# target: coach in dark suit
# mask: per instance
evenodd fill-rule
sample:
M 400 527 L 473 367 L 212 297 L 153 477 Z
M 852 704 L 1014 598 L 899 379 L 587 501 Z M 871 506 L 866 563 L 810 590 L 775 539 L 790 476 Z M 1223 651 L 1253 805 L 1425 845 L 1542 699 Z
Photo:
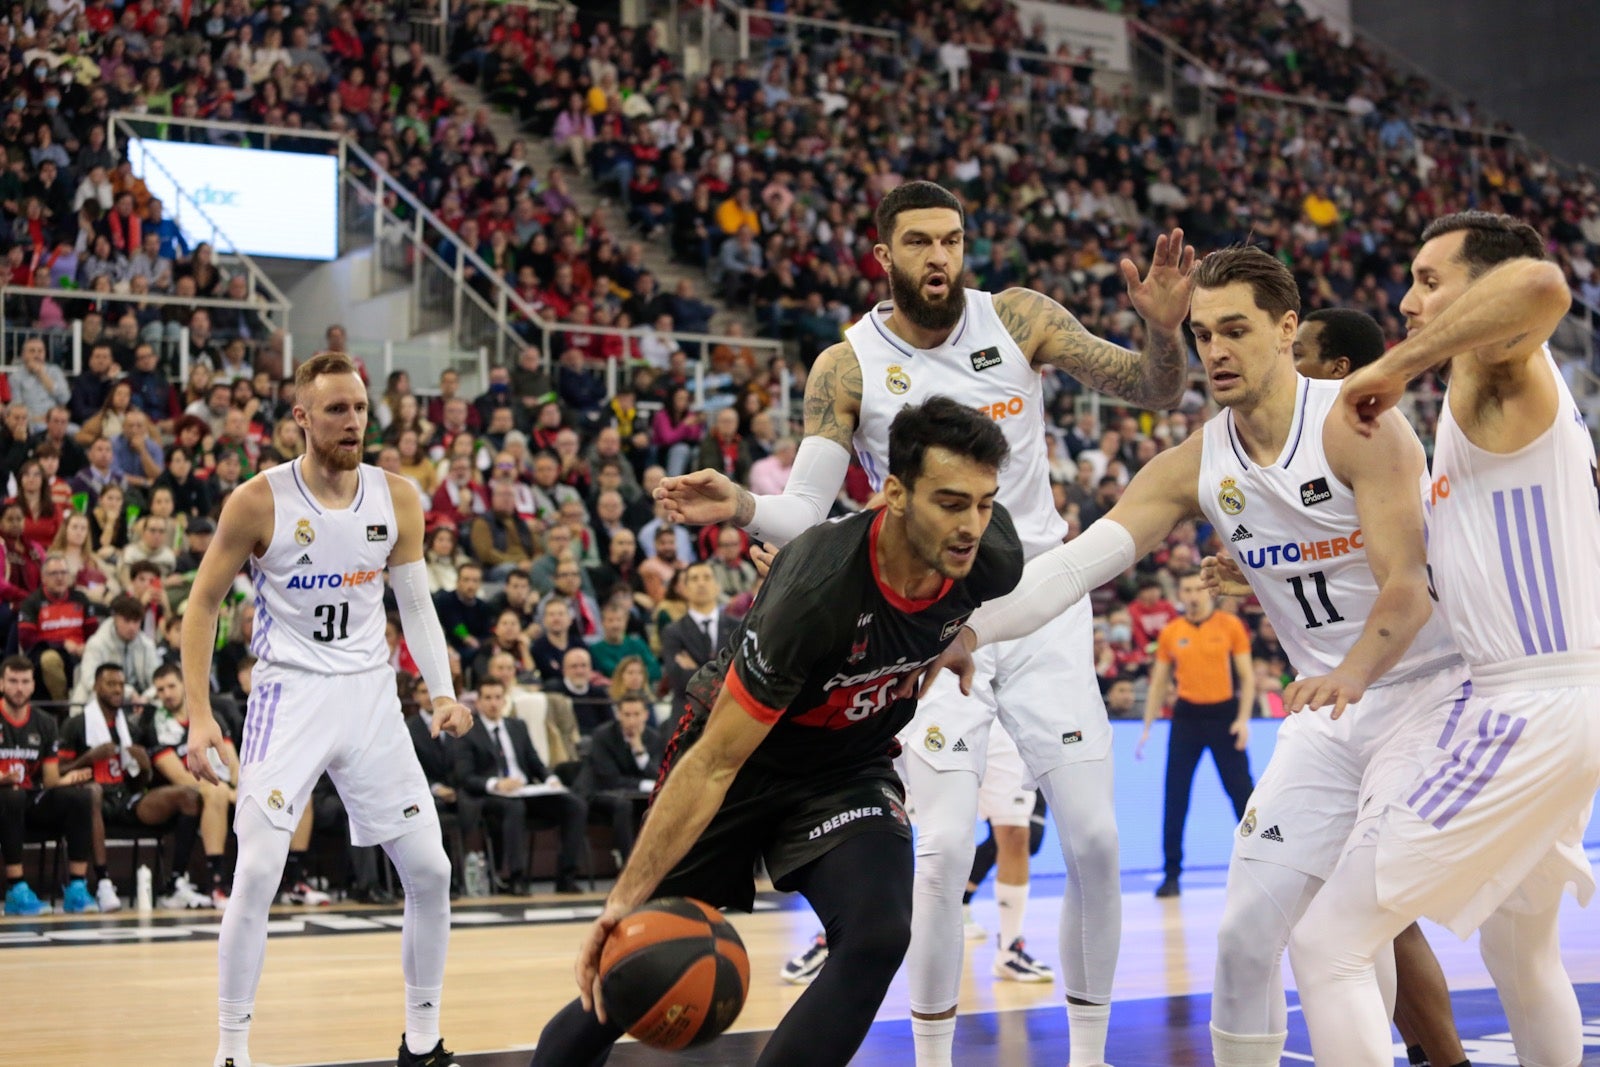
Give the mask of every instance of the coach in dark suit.
M 738 622 L 717 608 L 718 587 L 715 575 L 709 564 L 701 563 L 686 567 L 682 584 L 689 609 L 685 616 L 667 627 L 661 634 L 663 667 L 671 685 L 674 718 L 683 711 L 685 685 L 696 670 L 728 646 Z
M 482 797 L 486 817 L 500 828 L 502 846 L 500 860 L 512 894 L 528 893 L 528 817 L 560 828 L 560 845 L 555 890 L 559 893 L 577 893 L 578 860 L 586 841 L 587 804 L 581 797 L 566 792 L 526 799 L 512 796 L 523 784 L 542 784 L 551 777 L 534 748 L 525 723 L 504 717 L 506 698 L 503 684 L 491 678 L 480 682 L 477 694 L 478 720 L 472 729 L 450 746 L 457 790 L 471 797 Z
M 659 771 L 664 745 L 663 735 L 650 725 L 650 707 L 644 693 L 628 693 L 619 698 L 614 705 L 615 720 L 596 729 L 586 760 L 593 793 L 589 801 L 591 810 L 609 814 L 613 833 L 613 848 L 618 854 L 619 868 L 631 853 L 639 820 Z

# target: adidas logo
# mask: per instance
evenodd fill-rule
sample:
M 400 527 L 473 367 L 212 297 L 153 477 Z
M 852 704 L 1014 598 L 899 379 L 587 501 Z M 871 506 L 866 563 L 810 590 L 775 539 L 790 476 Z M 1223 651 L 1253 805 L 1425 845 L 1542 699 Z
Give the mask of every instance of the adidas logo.
M 952 749 L 953 752 L 967 752 L 968 748 L 965 744 L 964 739 L 958 739 L 955 743 Z
M 1274 825 L 1262 832 L 1260 836 L 1262 840 L 1276 841 L 1283 844 L 1284 839 L 1278 827 Z
M 1231 537 L 1231 542 L 1236 543 L 1252 538 L 1253 535 L 1249 532 L 1247 528 L 1241 525 L 1236 530 Z
M 296 563 L 297 566 L 313 566 L 314 564 L 308 554 L 303 554 Z

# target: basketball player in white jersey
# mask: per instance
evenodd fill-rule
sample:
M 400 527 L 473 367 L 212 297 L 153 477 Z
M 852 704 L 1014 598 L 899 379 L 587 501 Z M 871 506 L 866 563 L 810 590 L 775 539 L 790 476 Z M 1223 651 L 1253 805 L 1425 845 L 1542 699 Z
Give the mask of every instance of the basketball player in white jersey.
M 1336 412 L 1339 384 L 1300 378 L 1291 363 L 1299 300 L 1293 275 L 1275 258 L 1256 248 L 1233 248 L 1208 255 L 1199 265 L 1190 321 L 1214 400 L 1226 409 L 1181 445 L 1160 454 L 1133 478 L 1116 507 L 1077 539 L 1030 562 L 1017 592 L 978 611 L 969 624 L 981 645 L 1027 633 L 1158 547 L 1179 522 L 1204 517 L 1229 545 L 1301 677 L 1284 695 L 1288 708 L 1334 693 L 1341 716 L 1298 715 L 1285 722 L 1235 838 L 1219 941 L 1212 1016 L 1213 1058 L 1218 1067 L 1265 1067 L 1278 1064 L 1288 1027 L 1280 963 L 1291 929 L 1336 863 L 1365 797 L 1394 791 L 1398 753 L 1433 743 L 1463 699 L 1465 672 L 1442 624 L 1430 620 L 1422 499 L 1427 477 L 1421 444 L 1398 413 L 1382 419 L 1370 437 L 1356 434 Z M 972 643 L 967 633 L 951 655 Z
M 293 832 L 323 771 L 331 775 L 349 814 L 352 844 L 384 846 L 407 892 L 401 951 L 406 986 L 405 1029 L 397 1057 L 398 1067 L 454 1067 L 439 1035 L 439 1007 L 449 929 L 450 864 L 442 846 L 434 803 L 402 717 L 385 639 L 382 575 L 388 568 L 408 644 L 433 695 L 431 732 L 465 733 L 472 715 L 454 699 L 444 637 L 427 591 L 421 506 L 405 480 L 360 462 L 368 411 L 366 390 L 348 356 L 323 352 L 297 368 L 294 417 L 306 437 L 307 455 L 242 484 L 229 498 L 193 587 L 184 621 L 182 656 L 186 678 L 209 678 L 219 603 L 248 559 L 255 588 L 254 669 L 243 741 L 235 827 L 239 849 L 234 889 L 220 932 L 219 1067 L 249 1067 L 248 1033 L 266 945 L 266 926 Z M 198 777 L 215 781 L 208 754 L 222 742 L 205 684 L 187 686 L 189 767 Z
M 1587 903 L 1595 882 L 1580 843 L 1600 778 L 1600 506 L 1593 441 L 1545 345 L 1569 307 L 1570 296 L 1560 268 L 1543 260 L 1544 242 L 1536 230 L 1507 216 L 1470 211 L 1437 219 L 1425 232 L 1402 307 L 1409 339 L 1345 382 L 1341 416 L 1362 435 L 1388 417 L 1410 378 L 1448 363 L 1451 376 L 1439 420 L 1434 460 L 1429 560 L 1441 610 L 1469 666 L 1473 688 L 1452 741 L 1429 753 L 1399 795 L 1358 834 L 1293 939 L 1293 964 L 1318 1061 L 1358 1067 L 1390 1063 L 1388 1026 L 1372 970 L 1376 948 L 1421 914 L 1465 936 L 1478 927 L 1481 953 L 1500 993 L 1521 1064 L 1575 1067 L 1583 1057 L 1582 1019 L 1559 953 L 1558 908 L 1565 886 Z
M 999 489 L 1030 558 L 1060 544 L 1067 528 L 1052 504 L 1045 447 L 1040 372 L 1053 366 L 1093 388 L 1144 408 L 1168 409 L 1181 399 L 1188 355 L 1181 331 L 1192 287 L 1193 255 L 1178 230 L 1158 238 L 1145 280 L 1126 259 L 1121 270 L 1147 332 L 1140 354 L 1091 336 L 1060 304 L 1020 287 L 997 294 L 962 289 L 964 221 L 960 201 L 936 184 L 916 180 L 892 190 L 878 206 L 876 258 L 889 275 L 893 300 L 875 308 L 818 358 L 806 383 L 804 440 L 783 495 L 757 498 L 712 470 L 664 480 L 658 492 L 673 519 L 698 524 L 733 520 L 764 541 L 782 544 L 827 516 L 855 451 L 876 489 L 885 477 L 888 427 L 901 407 L 941 392 L 987 412 L 1001 426 L 1012 449 Z M 1121 901 L 1110 753 L 1111 733 L 1093 669 L 1091 611 L 1081 604 L 1039 632 L 986 655 L 976 698 L 964 700 L 951 681 L 932 694 L 903 735 L 908 790 L 919 816 L 912 937 L 907 963 L 918 1067 L 950 1065 L 963 950 L 962 893 L 972 860 L 980 775 L 985 767 L 989 728 L 997 714 L 1044 794 L 1056 824 L 1068 873 L 1058 940 L 1074 1067 L 1101 1065 L 1120 934 Z

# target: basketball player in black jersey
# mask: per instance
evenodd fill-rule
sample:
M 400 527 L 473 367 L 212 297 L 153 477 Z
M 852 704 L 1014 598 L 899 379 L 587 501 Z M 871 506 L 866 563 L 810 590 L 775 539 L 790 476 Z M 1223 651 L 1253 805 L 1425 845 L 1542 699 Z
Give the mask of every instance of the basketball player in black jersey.
M 668 747 L 660 783 L 635 850 L 579 954 L 576 970 L 581 995 L 546 1026 L 532 1060 L 535 1067 L 583 1067 L 603 1063 L 622 1031 L 599 1015 L 597 969 L 602 946 L 619 919 L 654 895 L 688 895 L 718 906 L 749 910 L 754 899 L 753 864 L 762 857 L 777 889 L 802 893 L 824 922 L 830 960 L 776 1029 L 757 1063 L 761 1067 L 844 1067 L 859 1046 L 905 953 L 910 934 L 912 851 L 901 785 L 891 766 L 896 734 L 910 719 L 916 704 L 896 693 L 904 679 L 939 653 L 978 604 L 1013 589 L 1022 570 L 1023 554 L 1009 515 L 994 503 L 998 472 L 1009 451 L 994 421 L 943 396 L 903 409 L 891 424 L 887 506 L 808 530 L 777 554 L 766 584 L 726 651 L 690 679 L 683 716 Z

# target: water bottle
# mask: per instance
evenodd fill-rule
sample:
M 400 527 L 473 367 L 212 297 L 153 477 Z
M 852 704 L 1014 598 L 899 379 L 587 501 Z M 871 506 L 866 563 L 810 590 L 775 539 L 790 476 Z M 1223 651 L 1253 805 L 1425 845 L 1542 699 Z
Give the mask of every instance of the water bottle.
M 482 853 L 472 852 L 466 856 L 465 885 L 466 895 L 470 898 L 481 898 L 488 895 L 486 861 Z
M 136 874 L 136 891 L 135 898 L 137 911 L 142 914 L 147 914 L 153 910 L 153 886 L 152 872 L 148 866 L 141 864 L 138 868 Z

